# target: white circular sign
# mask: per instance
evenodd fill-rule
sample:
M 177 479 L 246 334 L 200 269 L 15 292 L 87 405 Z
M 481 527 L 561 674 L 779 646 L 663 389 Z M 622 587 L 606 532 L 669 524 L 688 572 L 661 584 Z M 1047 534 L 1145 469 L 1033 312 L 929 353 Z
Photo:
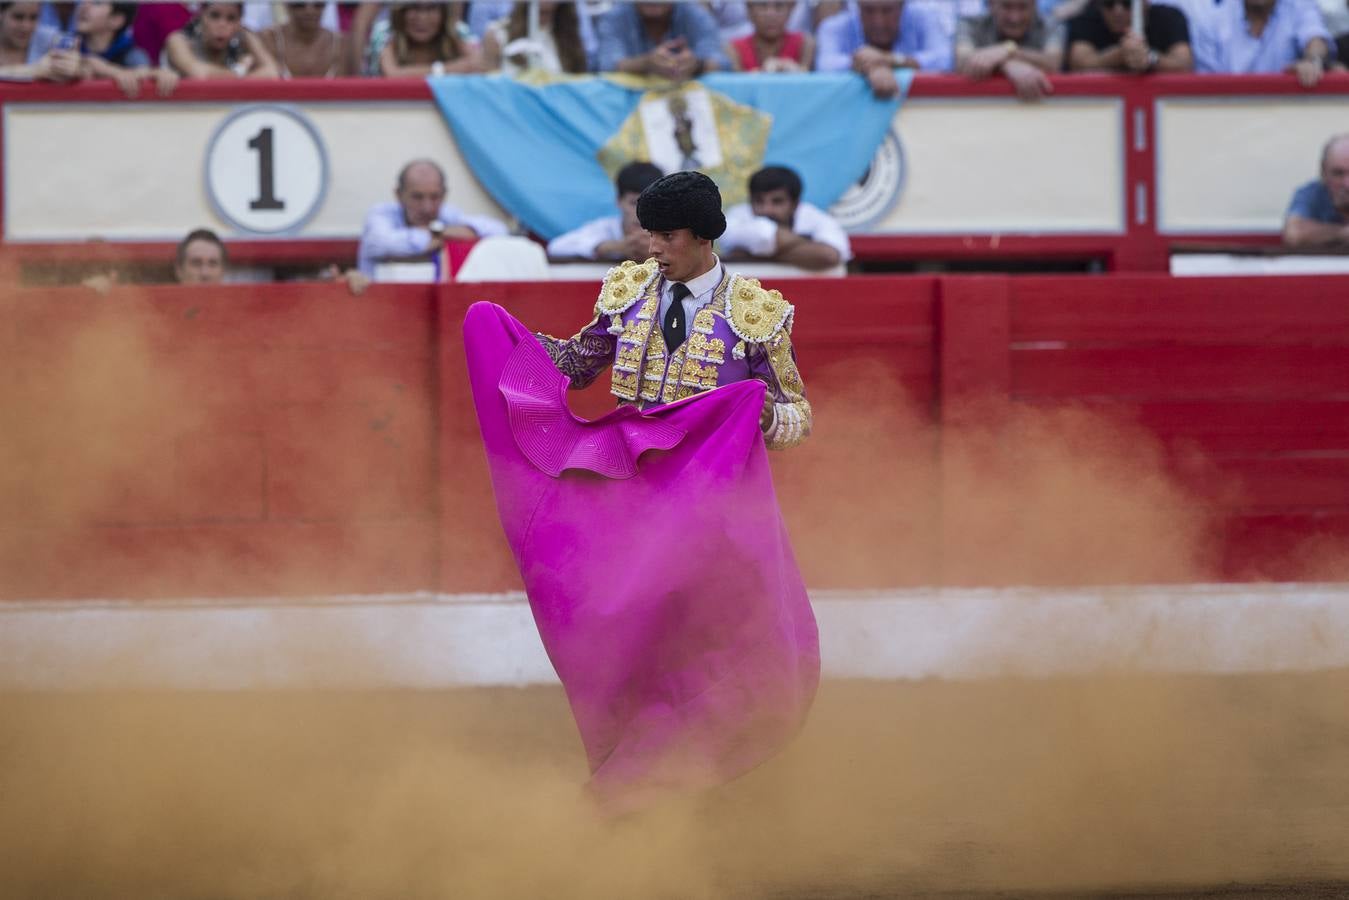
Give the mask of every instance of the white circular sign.
M 892 127 L 886 134 L 862 178 L 846 190 L 828 211 L 847 230 L 861 230 L 876 225 L 893 209 L 903 190 L 905 179 L 905 163 L 903 147 L 896 130 Z
M 246 232 L 269 235 L 296 231 L 319 210 L 327 186 L 327 158 L 319 135 L 307 118 L 292 108 L 273 105 L 257 105 L 236 110 L 218 126 L 207 147 L 205 177 L 208 195 L 217 213 L 234 228 Z

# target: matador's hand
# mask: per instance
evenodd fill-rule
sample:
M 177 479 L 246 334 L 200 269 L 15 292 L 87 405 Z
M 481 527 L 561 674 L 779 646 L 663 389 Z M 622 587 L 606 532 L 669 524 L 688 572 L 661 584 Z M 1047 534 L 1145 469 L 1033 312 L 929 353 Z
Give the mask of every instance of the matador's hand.
M 759 421 L 761 431 L 766 431 L 772 426 L 775 415 L 774 407 L 775 405 L 774 400 L 771 394 L 766 394 Z

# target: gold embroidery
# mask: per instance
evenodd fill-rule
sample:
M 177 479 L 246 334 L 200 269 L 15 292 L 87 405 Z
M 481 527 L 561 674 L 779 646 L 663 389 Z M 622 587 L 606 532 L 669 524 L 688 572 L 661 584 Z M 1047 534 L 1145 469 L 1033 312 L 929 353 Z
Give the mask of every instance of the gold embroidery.
M 711 362 L 719 365 L 725 362 L 725 346 L 723 340 L 719 338 L 707 338 L 704 334 L 696 333 L 689 338 L 687 354 L 688 358 L 702 361 Z
M 643 348 L 639 345 L 631 345 L 620 342 L 615 362 L 615 368 L 620 371 L 637 372 L 641 366 Z
M 643 287 L 655 279 L 658 270 L 654 259 L 639 264 L 632 261 L 625 261 L 610 270 L 605 277 L 597 303 L 597 311 L 607 314 L 617 314 L 625 311 L 641 296 Z
M 718 378 L 718 368 L 714 365 L 702 365 L 692 359 L 688 359 L 683 365 L 680 378 L 681 384 L 703 390 L 709 390 L 717 386 Z
M 677 349 L 670 359 L 665 370 L 665 380 L 661 398 L 664 403 L 673 402 L 677 397 L 680 379 L 678 375 L 685 364 L 687 342 Z
M 626 263 L 612 270 L 606 278 L 606 291 L 613 280 L 627 278 L 631 281 L 646 279 L 640 289 L 644 291 L 645 300 L 636 317 L 623 325 L 614 364 L 612 393 L 620 399 L 632 401 L 636 399 L 643 380 L 644 359 L 650 348 L 656 345 L 650 340 L 654 322 L 654 311 L 659 301 L 655 286 L 656 281 L 654 262 L 648 261 L 652 265 Z M 638 290 L 628 285 L 623 285 L 624 289 Z
M 713 333 L 714 325 L 714 317 L 710 303 L 699 309 L 695 315 L 693 320 L 692 329 L 696 334 L 709 335 Z
M 745 341 L 753 343 L 765 343 L 785 328 L 792 312 L 792 306 L 785 301 L 778 290 L 765 290 L 757 280 L 737 276 L 730 288 L 728 321 L 736 335 Z
M 770 366 L 776 374 L 789 402 L 795 402 L 803 399 L 803 386 L 799 371 L 792 358 L 790 341 L 781 335 L 767 346 Z
M 636 399 L 638 395 L 638 379 L 636 373 L 626 373 L 615 371 L 612 376 L 611 393 L 621 399 L 631 401 Z

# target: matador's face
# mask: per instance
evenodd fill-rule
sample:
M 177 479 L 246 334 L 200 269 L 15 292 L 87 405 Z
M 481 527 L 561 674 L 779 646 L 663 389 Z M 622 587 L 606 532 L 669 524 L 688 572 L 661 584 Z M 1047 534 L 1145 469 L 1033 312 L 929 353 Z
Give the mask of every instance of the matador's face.
M 687 227 L 671 231 L 650 231 L 649 253 L 657 260 L 662 274 L 670 281 L 686 282 L 704 273 L 710 267 L 711 242 L 697 237 Z

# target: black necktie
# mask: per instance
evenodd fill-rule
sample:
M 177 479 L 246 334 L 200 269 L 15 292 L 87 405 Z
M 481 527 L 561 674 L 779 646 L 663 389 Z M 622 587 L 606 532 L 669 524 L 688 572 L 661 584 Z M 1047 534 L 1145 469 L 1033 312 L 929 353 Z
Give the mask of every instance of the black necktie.
M 672 353 L 686 340 L 687 324 L 682 302 L 683 299 L 691 294 L 690 290 L 684 283 L 674 283 L 672 289 L 672 301 L 663 321 L 663 334 L 668 351 Z

